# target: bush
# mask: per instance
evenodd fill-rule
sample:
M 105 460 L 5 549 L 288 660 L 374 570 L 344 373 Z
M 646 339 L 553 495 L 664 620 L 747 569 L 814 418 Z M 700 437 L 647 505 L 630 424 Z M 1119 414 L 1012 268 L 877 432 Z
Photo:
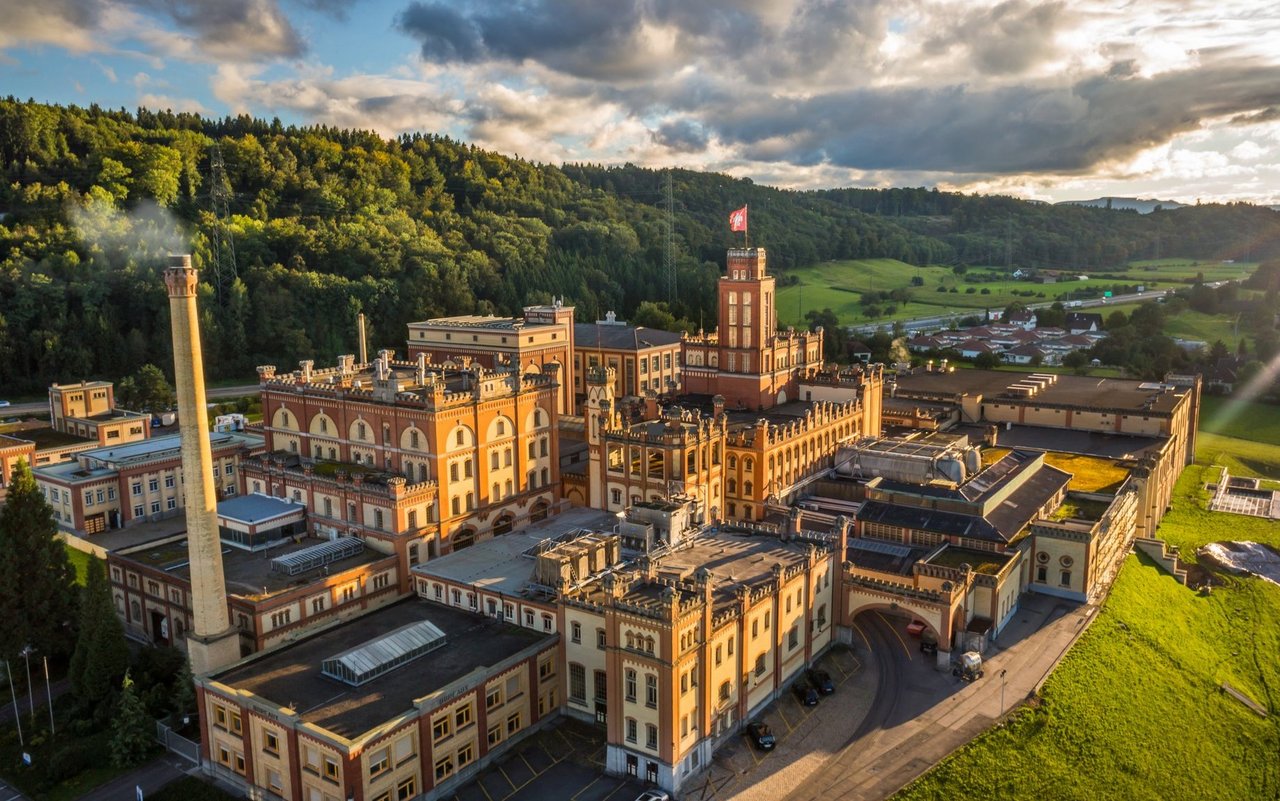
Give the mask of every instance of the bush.
M 80 740 L 72 742 L 52 754 L 44 765 L 44 771 L 49 780 L 54 783 L 83 772 L 98 765 L 101 756 L 99 752 L 101 744 L 93 740 L 87 741 Z
M 987 295 L 991 294 L 991 292 L 989 288 L 984 287 L 980 290 L 980 294 Z
M 936 290 L 938 292 L 947 292 L 947 287 L 940 285 L 939 285 Z
M 975 294 L 977 290 L 976 289 L 976 288 L 971 286 L 966 289 L 965 293 L 968 294 Z

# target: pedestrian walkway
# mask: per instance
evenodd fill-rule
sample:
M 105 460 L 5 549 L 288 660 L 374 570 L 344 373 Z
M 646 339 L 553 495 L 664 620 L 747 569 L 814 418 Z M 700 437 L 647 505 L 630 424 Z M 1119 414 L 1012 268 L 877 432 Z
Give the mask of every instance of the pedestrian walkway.
M 111 780 L 83 795 L 78 801 L 122 801 L 136 798 L 137 789 L 141 788 L 144 799 L 185 775 L 198 772 L 188 761 L 174 754 L 166 752 L 161 756 Z

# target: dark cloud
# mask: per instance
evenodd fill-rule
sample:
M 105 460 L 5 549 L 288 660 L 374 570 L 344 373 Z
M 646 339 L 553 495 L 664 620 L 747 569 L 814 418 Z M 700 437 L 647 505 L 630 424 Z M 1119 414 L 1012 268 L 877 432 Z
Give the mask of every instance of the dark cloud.
M 43 43 L 72 44 L 80 37 L 89 35 L 99 24 L 103 12 L 107 4 L 105 0 L 44 0 L 38 3 L 27 0 L 0 0 L 0 48 L 12 45 Z
M 973 92 L 964 87 L 868 89 L 831 93 L 801 100 L 743 102 L 717 111 L 715 133 L 725 141 L 742 145 L 747 159 L 782 160 L 801 165 L 825 163 L 860 169 L 913 169 L 975 174 L 1080 173 L 1106 161 L 1125 158 L 1199 126 L 1202 120 L 1253 113 L 1280 104 L 1280 66 L 1240 64 L 1163 74 L 1152 78 L 1092 77 L 1068 87 L 1019 86 Z
M 426 61 L 444 63 L 460 62 L 469 63 L 483 59 L 486 55 L 486 47 L 479 30 L 470 20 L 454 9 L 440 4 L 414 2 L 398 16 L 397 25 L 404 31 L 420 41 L 422 56 Z
M 294 0 L 303 7 L 326 14 L 338 20 L 346 20 L 351 9 L 360 4 L 363 0 Z
M 1237 115 L 1230 120 L 1233 125 L 1251 125 L 1272 122 L 1280 120 L 1280 106 L 1273 106 L 1253 113 Z
M 514 5 L 506 0 L 480 0 L 464 5 L 442 0 L 414 0 L 396 20 L 400 29 L 420 42 L 423 59 L 439 63 L 469 63 L 492 60 L 518 63 L 528 60 L 577 78 L 614 81 L 647 80 L 697 63 L 735 64 L 743 75 L 757 78 L 812 74 L 837 62 L 849 64 L 874 51 L 885 32 L 890 1 L 798 0 L 785 24 L 775 24 L 736 0 L 615 0 L 532 0 Z
M 156 12 L 167 14 L 181 30 L 191 34 L 204 54 L 217 58 L 246 62 L 278 57 L 297 57 L 306 52 L 306 44 L 274 0 L 217 0 L 211 3 L 200 0 L 134 0 L 135 5 Z
M 676 152 L 683 153 L 695 153 L 704 151 L 709 141 L 709 137 L 706 131 L 700 124 L 687 120 L 679 120 L 662 125 L 657 131 L 653 132 L 653 139 L 656 143 Z

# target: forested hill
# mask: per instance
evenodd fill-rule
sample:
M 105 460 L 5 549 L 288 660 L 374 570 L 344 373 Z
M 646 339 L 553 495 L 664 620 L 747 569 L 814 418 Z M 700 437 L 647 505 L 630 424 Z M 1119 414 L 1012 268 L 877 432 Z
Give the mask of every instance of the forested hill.
M 9 98 L 0 105 L 0 396 L 39 391 L 54 380 L 123 376 L 147 361 L 169 364 L 167 301 L 160 273 L 167 252 L 189 250 L 208 281 L 221 230 L 233 242 L 238 276 L 203 288 L 205 353 L 210 378 L 249 376 L 255 364 L 329 359 L 354 349 L 354 315 L 364 310 L 372 322 L 372 345 L 402 348 L 406 322 L 436 315 L 477 312 L 516 313 L 521 306 L 563 295 L 587 321 L 613 309 L 626 318 L 642 301 L 667 299 L 663 270 L 667 237 L 663 172 L 630 167 L 546 166 L 491 153 L 442 137 L 419 135 L 388 141 L 368 132 L 289 127 L 245 117 L 212 120 L 189 114 L 114 111 L 24 103 Z M 782 191 L 715 174 L 673 171 L 674 243 L 679 289 L 669 309 L 679 319 L 714 318 L 714 288 L 725 248 L 737 241 L 727 229 L 727 212 L 749 202 L 752 243 L 768 247 L 775 271 L 824 259 L 887 256 L 918 263 L 1099 267 L 1158 254 L 1253 260 L 1278 255 L 1280 214 L 1244 206 L 1197 207 L 1145 215 L 917 190 Z M 225 164 L 226 225 L 214 213 L 211 169 L 215 142 Z

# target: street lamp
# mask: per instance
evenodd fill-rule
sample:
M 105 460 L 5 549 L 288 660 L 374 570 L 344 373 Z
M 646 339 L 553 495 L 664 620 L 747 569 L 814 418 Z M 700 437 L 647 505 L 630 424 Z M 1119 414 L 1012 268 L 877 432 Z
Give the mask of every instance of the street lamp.
M 1001 679 L 1001 717 L 1003 717 L 1005 712 L 1005 688 L 1007 669 L 1002 669 L 999 675 Z
M 28 688 L 29 702 L 29 708 L 31 719 L 31 724 L 34 732 L 35 722 L 35 713 L 33 691 L 30 670 L 30 656 L 33 651 L 32 646 L 26 645 L 19 654 L 24 658 L 26 669 L 26 675 Z

